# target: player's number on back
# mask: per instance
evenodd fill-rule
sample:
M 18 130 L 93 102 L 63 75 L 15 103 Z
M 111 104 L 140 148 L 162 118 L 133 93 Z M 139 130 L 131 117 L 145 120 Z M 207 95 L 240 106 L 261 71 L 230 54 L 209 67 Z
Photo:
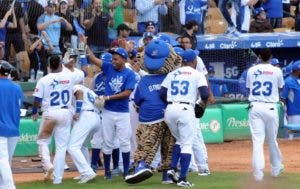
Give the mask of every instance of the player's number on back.
M 50 101 L 50 106 L 57 106 L 61 105 L 62 102 L 62 105 L 66 105 L 69 101 L 70 99 L 70 95 L 68 90 L 64 90 L 60 92 L 58 91 L 54 91 L 50 93 L 51 100 Z M 60 100 L 61 98 L 61 102 Z
M 173 80 L 171 83 L 171 95 L 177 95 L 179 93 L 182 95 L 186 95 L 188 93 L 189 83 L 188 81 L 182 80 L 184 81 Z
M 89 100 L 93 105 L 95 102 L 95 98 L 89 91 L 87 94 Z
M 259 81 L 255 81 L 254 83 L 253 81 L 253 85 L 252 94 L 253 96 L 257 96 L 261 95 L 266 96 L 270 96 L 272 92 L 272 87 L 273 87 L 271 82 L 269 81 L 263 82 L 263 83 Z

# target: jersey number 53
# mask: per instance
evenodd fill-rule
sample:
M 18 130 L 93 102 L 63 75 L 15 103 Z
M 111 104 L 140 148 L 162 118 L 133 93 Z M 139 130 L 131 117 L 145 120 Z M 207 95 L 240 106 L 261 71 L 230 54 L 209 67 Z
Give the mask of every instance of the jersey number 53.
M 171 95 L 177 95 L 179 93 L 180 95 L 184 95 L 188 94 L 189 84 L 189 82 L 185 80 L 182 81 L 174 80 L 172 81 L 171 82 Z

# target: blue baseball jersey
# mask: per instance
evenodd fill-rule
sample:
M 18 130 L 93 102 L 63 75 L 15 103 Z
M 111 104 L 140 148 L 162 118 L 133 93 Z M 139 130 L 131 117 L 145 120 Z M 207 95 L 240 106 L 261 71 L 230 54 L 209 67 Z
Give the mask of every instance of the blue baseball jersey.
M 104 73 L 102 72 L 98 74 L 97 74 L 94 79 L 94 83 L 93 87 L 94 91 L 98 96 L 103 95 L 105 95 L 105 85 L 106 77 Z
M 226 84 L 219 84 L 212 82 L 210 82 L 210 87 L 214 96 L 218 97 L 222 97 L 223 96 L 229 92 Z
M 166 103 L 161 100 L 159 91 L 160 91 L 162 81 L 165 79 L 166 75 L 147 75 L 143 77 L 142 77 L 136 89 L 136 91 L 134 97 L 134 101 L 136 105 L 140 107 L 139 110 L 139 121 L 143 123 L 148 122 L 146 123 L 157 121 L 161 121 L 164 117 L 164 110 L 166 106 Z
M 109 96 L 120 93 L 126 90 L 134 90 L 135 85 L 136 81 L 135 79 L 135 75 L 133 71 L 125 67 L 123 70 L 119 71 L 115 70 L 113 66 L 113 64 L 103 62 L 102 66 L 102 70 L 106 76 L 105 87 L 105 96 Z M 129 97 L 127 98 L 115 100 L 109 100 L 105 102 L 105 104 L 104 108 L 110 111 L 117 112 L 129 112 Z
M 267 19 L 268 18 L 282 18 L 283 16 L 283 9 L 282 0 L 268 0 L 266 3 L 262 3 L 262 6 L 266 12 Z
M 0 79 L 0 86 L 1 90 L 0 95 L 0 102 L 1 106 L 0 111 L 0 136 L 3 137 L 13 137 L 18 136 L 20 135 L 19 131 L 20 117 L 20 110 L 23 103 L 24 98 L 23 93 L 19 85 L 18 85 L 7 79 Z
M 285 99 L 286 101 L 287 111 L 287 115 L 300 115 L 300 102 L 299 104 L 300 98 L 300 79 L 297 78 L 293 76 L 290 76 L 285 79 L 285 84 L 281 93 L 281 98 Z

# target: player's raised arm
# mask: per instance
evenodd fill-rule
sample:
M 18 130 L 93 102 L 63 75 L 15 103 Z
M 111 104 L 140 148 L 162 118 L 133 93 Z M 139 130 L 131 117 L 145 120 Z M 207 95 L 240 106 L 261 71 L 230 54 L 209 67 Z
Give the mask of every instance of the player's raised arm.
M 86 48 L 86 52 L 88 56 L 90 61 L 97 66 L 101 68 L 102 66 L 102 60 L 96 57 L 90 48 L 88 47 L 87 42 L 87 37 L 80 33 L 79 32 L 79 36 L 80 42 L 85 44 Z

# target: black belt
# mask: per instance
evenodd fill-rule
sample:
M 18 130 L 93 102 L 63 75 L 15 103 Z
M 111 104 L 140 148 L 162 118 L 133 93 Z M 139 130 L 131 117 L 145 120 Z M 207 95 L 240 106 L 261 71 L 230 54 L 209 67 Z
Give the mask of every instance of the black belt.
M 277 102 L 271 102 L 259 101 L 250 101 L 252 102 L 265 103 L 270 103 L 275 104 Z
M 68 106 L 62 106 L 61 109 L 68 109 Z
M 168 104 L 179 103 L 180 104 L 184 104 L 191 105 L 191 103 L 187 102 L 168 102 Z
M 99 111 L 98 111 L 94 109 L 90 109 L 88 110 L 82 110 L 85 111 L 94 112 L 98 114 L 99 114 Z

